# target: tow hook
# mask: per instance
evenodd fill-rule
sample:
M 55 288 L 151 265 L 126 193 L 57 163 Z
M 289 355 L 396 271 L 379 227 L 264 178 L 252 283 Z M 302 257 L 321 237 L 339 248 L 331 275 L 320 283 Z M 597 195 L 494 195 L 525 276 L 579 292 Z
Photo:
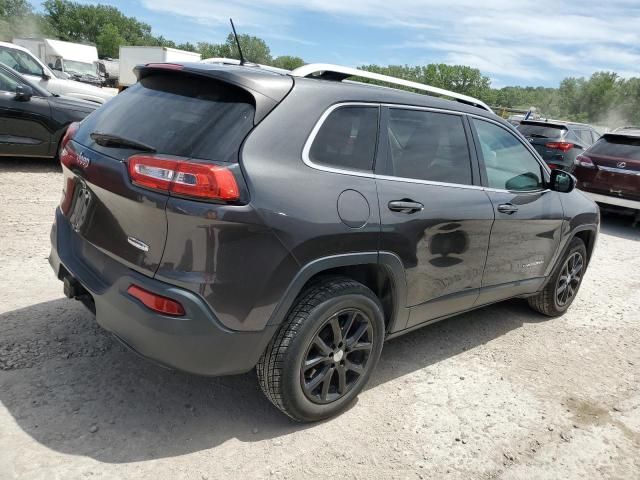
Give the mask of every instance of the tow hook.
M 80 284 L 77 280 L 70 276 L 66 276 L 63 281 L 63 290 L 66 297 L 70 299 L 77 299 L 87 294 L 86 290 Z

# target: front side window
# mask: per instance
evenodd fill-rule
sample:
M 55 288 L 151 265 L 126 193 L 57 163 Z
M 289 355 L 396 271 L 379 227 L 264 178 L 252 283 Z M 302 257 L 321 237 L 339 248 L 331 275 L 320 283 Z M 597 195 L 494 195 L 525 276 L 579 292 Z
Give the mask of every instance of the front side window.
M 372 106 L 345 106 L 332 111 L 322 125 L 315 138 L 309 152 L 309 157 L 312 162 L 337 168 L 352 170 L 371 171 L 373 167 L 373 163 L 377 139 L 378 117 L 378 107 Z
M 389 114 L 388 134 L 391 176 L 447 183 L 470 185 L 472 181 L 471 161 L 462 116 L 427 111 L 392 108 Z
M 513 134 L 495 124 L 474 118 L 473 120 L 479 139 L 486 170 L 488 187 L 513 191 L 525 191 L 538 190 L 544 188 L 541 166 L 535 158 Z
M 1 70 L 0 71 L 0 91 L 7 92 L 15 92 L 17 86 L 20 85 L 13 77 L 8 75 Z
M 0 62 L 6 65 L 20 73 L 29 75 L 40 76 L 43 74 L 43 69 L 30 55 L 22 51 L 0 47 Z

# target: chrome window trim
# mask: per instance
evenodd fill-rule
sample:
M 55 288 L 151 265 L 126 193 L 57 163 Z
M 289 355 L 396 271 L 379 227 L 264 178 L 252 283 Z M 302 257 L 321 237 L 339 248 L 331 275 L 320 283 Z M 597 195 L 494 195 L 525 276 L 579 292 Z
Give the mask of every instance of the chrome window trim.
M 477 185 L 456 184 L 419 179 L 382 175 L 377 175 L 372 172 L 368 172 L 332 167 L 316 163 L 310 157 L 310 149 L 320 129 L 330 114 L 339 108 L 344 107 L 360 106 L 365 107 L 383 107 L 414 110 L 428 111 L 456 115 L 462 118 L 466 115 L 464 112 L 458 112 L 454 110 L 399 104 L 367 102 L 343 102 L 332 105 L 323 113 L 316 123 L 305 143 L 302 153 L 302 160 L 308 166 L 317 170 L 328 172 L 368 178 L 403 182 L 410 183 L 480 190 L 484 190 L 484 187 Z
M 302 160 L 309 167 L 321 171 L 366 178 L 400 182 L 476 190 L 491 192 L 521 194 L 536 194 L 548 192 L 550 189 L 517 191 L 487 187 L 479 185 L 473 185 L 457 184 L 410 178 L 382 175 L 378 175 L 372 172 L 344 169 L 324 165 L 313 162 L 309 155 L 312 144 L 320 129 L 330 114 L 338 108 L 354 106 L 373 107 L 382 107 L 428 111 L 456 115 L 461 117 L 470 116 L 493 123 L 507 131 L 500 123 L 483 116 L 452 110 L 438 108 L 401 104 L 366 102 L 343 102 L 332 105 L 326 109 L 315 124 L 305 143 L 302 153 Z M 540 163 L 537 157 L 537 153 L 515 135 L 511 134 L 529 151 L 534 154 L 534 158 Z M 546 172 L 550 173 L 548 167 L 542 162 Z

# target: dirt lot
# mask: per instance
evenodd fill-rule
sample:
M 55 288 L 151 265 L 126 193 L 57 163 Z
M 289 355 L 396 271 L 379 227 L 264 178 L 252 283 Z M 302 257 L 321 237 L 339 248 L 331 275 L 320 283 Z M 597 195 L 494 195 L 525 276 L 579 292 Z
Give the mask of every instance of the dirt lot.
M 575 305 L 560 319 L 548 320 L 530 311 L 523 301 L 513 301 L 482 309 L 421 330 L 386 344 L 377 372 L 358 402 L 339 418 L 311 426 L 294 424 L 272 407 L 260 394 L 254 374 L 216 379 L 201 378 L 161 369 L 125 350 L 97 327 L 91 315 L 77 302 L 66 300 L 47 262 L 50 222 L 61 192 L 61 173 L 48 162 L 0 160 L 0 478 L 40 479 L 103 478 L 205 479 L 224 478 L 389 478 L 480 479 L 640 478 L 640 229 L 631 229 L 629 219 L 605 217 L 595 256 Z

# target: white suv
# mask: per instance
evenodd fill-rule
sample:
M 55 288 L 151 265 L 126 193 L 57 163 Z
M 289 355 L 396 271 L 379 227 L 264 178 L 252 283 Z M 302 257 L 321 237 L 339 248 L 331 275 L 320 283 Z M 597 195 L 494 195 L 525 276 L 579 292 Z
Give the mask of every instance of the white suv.
M 117 93 L 114 90 L 101 88 L 75 81 L 57 78 L 52 71 L 30 52 L 26 49 L 12 43 L 0 42 L 0 62 L 12 68 L 43 88 L 51 93 L 59 95 L 77 98 L 102 104 L 111 98 Z

